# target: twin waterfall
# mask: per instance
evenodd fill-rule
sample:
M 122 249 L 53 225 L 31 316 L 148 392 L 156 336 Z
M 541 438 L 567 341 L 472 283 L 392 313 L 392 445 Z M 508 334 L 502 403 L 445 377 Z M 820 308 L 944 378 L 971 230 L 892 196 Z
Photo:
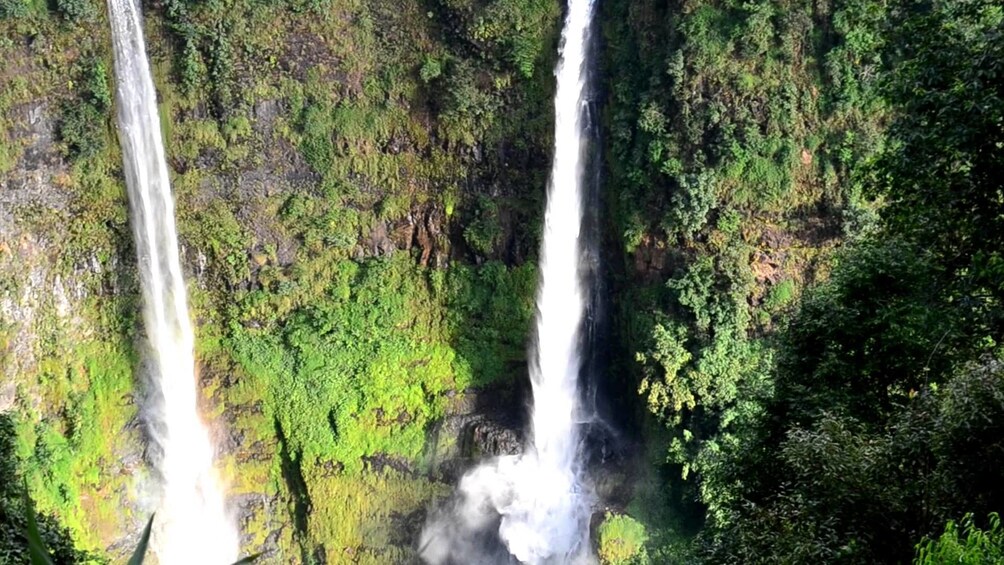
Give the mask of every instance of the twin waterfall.
M 477 533 L 495 527 L 507 554 L 494 556 L 506 562 L 513 557 L 524 563 L 583 563 L 592 561 L 588 540 L 591 498 L 581 480 L 579 374 L 582 364 L 581 342 L 587 296 L 583 286 L 581 230 L 583 218 L 588 40 L 595 0 L 570 0 L 562 37 L 555 103 L 555 148 L 548 193 L 540 267 L 534 349 L 530 364 L 533 395 L 532 442 L 523 455 L 488 461 L 465 476 L 460 483 L 461 502 L 452 520 L 431 523 L 422 536 L 422 557 L 433 563 L 483 562 L 488 558 Z M 213 469 L 213 448 L 198 412 L 192 326 L 189 317 L 174 220 L 174 210 L 153 83 L 147 61 L 137 0 L 109 0 L 117 82 L 117 116 L 144 302 L 143 312 L 149 349 L 145 352 L 148 396 L 143 408 L 150 435 L 149 455 L 160 482 L 153 546 L 161 565 L 234 562 L 238 554 L 238 534 L 224 507 L 224 498 Z
M 532 443 L 524 454 L 483 463 L 460 480 L 461 499 L 454 515 L 429 524 L 421 541 L 423 558 L 434 564 L 509 561 L 511 557 L 503 555 L 486 555 L 481 542 L 486 529 L 496 527 L 509 555 L 523 563 L 587 563 L 592 561 L 588 540 L 591 497 L 582 483 L 579 424 L 582 419 L 578 381 L 583 362 L 582 334 L 587 296 L 584 286 L 582 231 L 586 168 L 586 106 L 589 35 L 595 0 L 569 0 L 556 76 L 554 157 L 549 185 L 540 263 L 540 282 L 536 302 L 536 342 L 529 366 L 533 393 Z
M 223 494 L 213 469 L 213 449 L 198 412 L 192 326 L 187 309 L 185 285 L 180 264 L 173 203 L 163 145 L 156 96 L 146 56 L 138 0 L 108 0 L 113 39 L 117 102 L 117 119 L 144 303 L 143 314 L 149 350 L 143 352 L 148 376 L 147 397 L 142 409 L 150 437 L 149 456 L 160 481 L 152 545 L 161 565 L 227 564 L 237 560 L 239 539 L 235 527 L 225 511 Z

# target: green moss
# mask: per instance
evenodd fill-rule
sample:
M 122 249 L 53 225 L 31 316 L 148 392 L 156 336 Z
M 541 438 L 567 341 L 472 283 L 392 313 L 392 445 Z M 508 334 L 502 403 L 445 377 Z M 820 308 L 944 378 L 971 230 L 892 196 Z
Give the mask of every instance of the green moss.
M 91 550 L 103 549 L 102 543 L 118 534 L 129 517 L 123 514 L 121 500 L 128 495 L 129 477 L 109 472 L 123 457 L 124 441 L 136 441 L 125 434 L 128 421 L 136 415 L 131 399 L 134 361 L 131 348 L 110 343 L 83 342 L 57 356 L 42 359 L 33 392 L 43 399 L 44 412 L 21 411 L 16 422 L 18 454 L 33 497 L 40 511 L 55 514 L 71 531 L 80 547 Z
M 0 3 L 0 20 L 9 19 L 7 20 L 26 19 L 32 17 L 44 17 L 46 14 L 46 7 L 45 3 L 38 0 L 2 0 Z
M 372 470 L 362 475 L 354 476 L 328 471 L 319 465 L 305 468 L 304 475 L 313 509 L 308 522 L 310 538 L 314 544 L 324 547 L 328 562 L 394 563 L 403 561 L 412 552 L 399 549 L 412 545 L 406 530 L 402 530 L 403 522 L 408 516 L 423 509 L 432 496 L 447 494 L 449 487 L 418 478 L 412 478 L 389 469 L 378 471 Z
M 608 512 L 598 530 L 598 552 L 601 562 L 605 565 L 628 565 L 632 563 L 642 563 L 645 556 L 645 545 L 648 538 L 643 525 L 629 516 L 620 514 L 615 515 Z
M 791 303 L 796 294 L 796 287 L 794 281 L 790 280 L 784 280 L 773 286 L 770 290 L 766 299 L 764 306 L 770 311 L 776 312 Z
M 446 321 L 453 345 L 458 354 L 455 360 L 455 370 L 461 387 L 486 384 L 502 379 L 513 378 L 522 372 L 526 361 L 525 352 L 534 310 L 533 298 L 537 281 L 537 269 L 532 263 L 510 268 L 494 261 L 477 268 L 456 265 L 444 274 L 433 273 L 433 284 L 443 285 L 446 302 Z
M 11 131 L 14 125 L 13 120 L 8 116 L 14 105 L 22 103 L 30 98 L 34 94 L 29 86 L 29 77 L 21 76 L 14 76 L 10 81 L 7 86 L 0 94 L 0 175 L 4 175 L 13 168 L 21 154 L 23 144 L 12 138 Z
M 533 288 L 532 270 L 509 270 L 498 264 L 476 271 L 459 268 L 445 273 L 429 272 L 415 265 L 408 253 L 397 253 L 388 258 L 357 262 L 337 260 L 308 298 L 294 299 L 295 307 L 281 296 L 257 292 L 246 295 L 242 322 L 232 327 L 230 344 L 241 364 L 257 383 L 255 388 L 268 391 L 269 407 L 287 434 L 291 449 L 305 460 L 334 459 L 350 470 L 362 469 L 362 457 L 387 454 L 415 461 L 424 449 L 426 425 L 443 415 L 446 393 L 503 377 L 507 362 L 520 358 L 513 344 L 522 344 L 531 308 L 528 300 Z M 290 287 L 289 294 L 307 291 L 302 280 Z M 484 315 L 482 326 L 464 316 Z M 445 305 L 450 304 L 451 317 L 445 317 Z

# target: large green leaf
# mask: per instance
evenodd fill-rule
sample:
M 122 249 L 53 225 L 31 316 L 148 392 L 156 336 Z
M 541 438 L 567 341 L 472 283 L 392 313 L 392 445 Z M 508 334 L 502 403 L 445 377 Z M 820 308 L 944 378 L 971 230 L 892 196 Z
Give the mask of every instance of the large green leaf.
M 127 564 L 130 565 L 141 565 L 144 561 L 151 533 L 152 524 L 154 519 L 152 514 L 146 526 L 139 542 Z
M 32 501 L 28 494 L 27 482 L 23 480 L 22 491 L 23 504 L 27 527 L 27 531 L 25 533 L 28 543 L 30 559 L 32 565 L 55 565 L 49 556 L 49 552 L 41 537 Z

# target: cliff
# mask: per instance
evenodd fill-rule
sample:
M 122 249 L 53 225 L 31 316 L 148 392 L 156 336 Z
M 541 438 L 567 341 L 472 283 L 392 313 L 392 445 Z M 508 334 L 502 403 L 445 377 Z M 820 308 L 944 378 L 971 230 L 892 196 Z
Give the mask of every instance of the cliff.
M 147 42 L 157 84 L 197 341 L 203 411 L 221 449 L 221 467 L 247 552 L 265 551 L 265 562 L 401 562 L 415 559 L 413 544 L 428 506 L 447 494 L 470 456 L 516 449 L 524 404 L 525 349 L 536 279 L 535 263 L 551 140 L 553 70 L 561 5 L 543 0 L 291 0 L 279 2 L 166 0 L 145 3 Z M 731 437 L 762 385 L 774 329 L 806 285 L 827 276 L 829 250 L 870 228 L 871 210 L 852 181 L 856 167 L 881 146 L 885 111 L 873 93 L 876 22 L 854 2 L 602 2 L 599 113 L 602 117 L 604 267 L 611 307 L 610 371 L 601 389 L 610 399 L 612 417 L 649 461 L 632 472 L 647 521 L 665 523 L 664 506 L 695 516 L 693 482 L 668 487 L 646 478 L 668 460 L 674 474 L 709 471 L 706 437 Z M 135 263 L 113 117 L 110 45 L 103 7 L 88 0 L 0 0 L 0 146 L 0 410 L 14 419 L 16 456 L 40 510 L 68 526 L 80 547 L 120 554 L 146 518 L 142 430 L 142 342 Z M 621 485 L 608 485 L 617 507 L 632 497 Z
M 514 383 L 526 371 L 524 351 L 535 279 L 533 264 L 548 155 L 553 64 L 559 9 L 550 3 L 292 2 L 276 3 L 148 3 L 146 31 L 173 176 L 182 249 L 197 337 L 203 411 L 221 449 L 221 466 L 248 553 L 265 550 L 266 561 L 398 561 L 408 558 L 429 498 L 445 493 L 463 465 L 462 444 L 469 453 L 519 444 L 493 422 L 514 426 L 523 405 Z M 40 511 L 55 514 L 83 548 L 122 552 L 151 509 L 143 501 L 142 417 L 142 343 L 135 264 L 112 110 L 109 36 L 102 7 L 85 3 L 82 13 L 27 4 L 4 14 L 1 76 L 6 87 L 0 100 L 0 263 L 3 363 L 0 409 L 15 419 L 17 456 Z

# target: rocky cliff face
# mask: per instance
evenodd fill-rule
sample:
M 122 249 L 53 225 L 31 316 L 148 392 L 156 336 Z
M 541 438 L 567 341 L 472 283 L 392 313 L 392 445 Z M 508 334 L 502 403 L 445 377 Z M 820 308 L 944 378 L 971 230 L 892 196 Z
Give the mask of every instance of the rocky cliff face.
M 556 5 L 510 13 L 487 4 L 334 2 L 310 4 L 156 3 L 147 6 L 146 30 L 172 170 L 183 259 L 197 332 L 204 414 L 220 446 L 220 461 L 247 552 L 265 551 L 266 562 L 395 562 L 407 560 L 429 499 L 444 494 L 471 457 L 519 449 L 518 414 L 523 405 L 512 385 L 521 375 L 534 278 L 532 259 L 547 162 L 550 70 L 558 17 Z M 0 20 L 0 79 L 11 86 L 0 97 L 0 411 L 16 418 L 19 463 L 41 511 L 57 515 L 83 547 L 123 553 L 150 511 L 138 406 L 143 358 L 136 275 L 109 90 L 113 83 L 107 26 L 99 9 L 82 18 L 38 10 Z M 509 37 L 474 34 L 475 15 L 485 8 L 503 30 L 519 25 L 532 48 L 515 64 Z M 496 402 L 479 401 L 488 386 Z
M 515 452 L 521 445 L 526 345 L 536 279 L 534 267 L 551 141 L 553 64 L 561 5 L 533 0 L 287 0 L 279 2 L 161 0 L 146 3 L 146 38 L 157 85 L 197 341 L 204 414 L 220 446 L 220 463 L 247 552 L 265 551 L 267 562 L 407 562 L 427 507 L 441 498 L 474 457 Z M 769 358 L 761 344 L 804 285 L 826 273 L 826 253 L 846 234 L 866 229 L 870 214 L 850 182 L 854 166 L 880 145 L 883 114 L 870 93 L 869 65 L 875 45 L 843 40 L 853 3 L 795 1 L 775 15 L 768 2 L 739 9 L 611 0 L 602 5 L 603 208 L 604 258 L 612 331 L 606 392 L 627 424 L 637 424 L 639 383 L 674 435 L 687 437 L 672 420 L 694 416 L 659 403 L 672 397 L 731 410 Z M 142 393 L 142 332 L 127 206 L 112 115 L 109 37 L 101 7 L 89 0 L 57 2 L 58 10 L 19 0 L 0 1 L 0 223 L 0 411 L 16 420 L 18 461 L 40 509 L 67 524 L 82 546 L 121 552 L 148 514 L 137 400 Z M 619 502 L 630 497 L 617 471 L 601 461 L 600 489 Z M 700 445 L 678 443 L 672 455 L 681 466 L 698 460 Z M 731 419 L 711 416 L 708 430 Z

